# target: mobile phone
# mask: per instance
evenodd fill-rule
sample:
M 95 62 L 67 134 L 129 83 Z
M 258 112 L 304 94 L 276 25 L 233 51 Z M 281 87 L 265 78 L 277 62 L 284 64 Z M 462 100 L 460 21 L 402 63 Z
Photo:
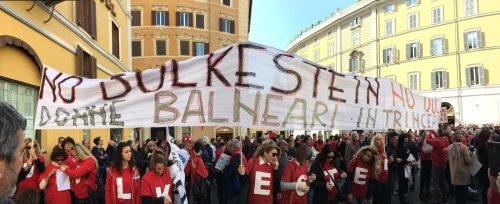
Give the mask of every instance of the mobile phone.
M 500 152 L 500 142 L 488 142 L 487 145 L 488 157 L 490 168 L 490 174 L 493 176 L 498 176 L 498 174 L 500 171 L 500 156 L 499 158 Z

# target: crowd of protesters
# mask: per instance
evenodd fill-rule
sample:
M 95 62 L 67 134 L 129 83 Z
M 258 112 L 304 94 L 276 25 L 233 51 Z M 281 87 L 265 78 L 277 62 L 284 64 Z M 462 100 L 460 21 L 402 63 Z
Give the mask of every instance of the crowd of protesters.
M 289 136 L 279 135 L 271 132 L 262 137 L 250 138 L 213 138 L 203 137 L 195 141 L 189 136 L 184 136 L 174 144 L 162 139 L 156 141 L 147 140 L 141 145 L 138 141 L 116 142 L 110 141 L 106 149 L 102 138 L 96 137 L 90 145 L 88 140 L 77 144 L 72 137 L 61 137 L 50 155 L 46 159 L 40 149 L 40 145 L 33 139 L 25 139 L 22 133 L 27 121 L 9 105 L 0 101 L 0 196 L 1 202 L 12 203 L 108 203 L 113 204 L 138 203 L 175 203 L 174 195 L 179 193 L 168 167 L 176 162 L 168 159 L 173 145 L 180 146 L 179 157 L 184 169 L 188 203 L 212 203 L 214 196 L 219 203 L 277 204 L 338 203 L 392 203 L 395 193 L 399 204 L 409 203 L 407 194 L 418 189 L 421 203 L 446 203 L 453 198 L 456 203 L 466 203 L 476 192 L 483 203 L 500 203 L 500 176 L 489 174 L 487 142 L 500 140 L 500 129 L 492 126 L 442 127 L 438 130 L 373 132 L 351 131 L 324 138 L 322 134 Z M 472 176 L 469 170 L 476 159 L 482 167 Z M 216 168 L 218 161 L 222 158 L 230 158 L 226 166 Z M 70 186 L 64 187 L 61 179 L 69 179 Z M 416 188 L 416 177 L 420 179 L 420 185 Z

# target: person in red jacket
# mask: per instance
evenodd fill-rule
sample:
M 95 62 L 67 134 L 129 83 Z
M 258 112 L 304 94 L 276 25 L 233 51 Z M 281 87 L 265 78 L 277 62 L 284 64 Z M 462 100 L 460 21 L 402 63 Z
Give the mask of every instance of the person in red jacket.
M 55 148 L 52 152 L 50 157 L 52 162 L 47 166 L 45 170 L 40 176 L 38 181 L 40 189 L 45 189 L 45 204 L 71 204 L 71 200 L 70 189 L 59 189 L 57 185 L 58 179 L 62 177 L 56 177 L 56 173 L 59 174 L 58 171 L 60 172 L 60 167 L 67 158 L 67 154 L 63 149 L 59 148 Z
M 41 198 L 43 198 L 43 193 L 38 184 L 39 177 L 45 170 L 45 159 L 41 152 L 39 148 L 38 142 L 30 138 L 24 140 L 25 147 L 23 150 L 23 167 L 20 172 L 19 177 L 18 176 L 19 181 L 17 189 L 17 192 L 21 192 L 26 188 L 31 188 L 40 194 Z
M 315 173 L 308 177 L 308 163 L 312 156 L 312 150 L 308 148 L 304 143 L 297 148 L 296 157 L 288 162 L 285 168 L 281 181 L 280 186 L 281 192 L 279 192 L 277 196 L 277 200 L 279 204 L 307 204 L 307 193 L 309 190 L 310 183 L 316 179 Z
M 66 165 L 61 166 L 60 170 L 66 174 L 71 177 L 71 188 L 74 193 L 75 197 L 77 203 L 89 203 L 89 194 L 88 190 L 89 186 L 94 193 L 97 189 L 96 175 L 97 165 L 98 165 L 97 160 L 93 157 L 91 152 L 87 148 L 81 144 L 75 144 L 72 153 L 74 157 L 79 162 L 75 168 L 70 168 Z
M 209 176 L 201 156 L 204 147 L 202 143 L 198 142 L 196 142 L 193 147 L 190 151 L 191 157 L 186 166 L 184 170 L 186 177 L 189 177 L 190 187 L 189 189 L 192 195 L 193 188 L 195 184 L 195 182 L 205 179 Z M 199 197 L 195 197 L 194 194 L 190 200 L 195 201 L 198 203 L 208 203 L 207 196 L 206 198 L 207 195 Z
M 152 154 L 149 166 L 149 171 L 147 171 L 141 180 L 141 190 L 140 192 L 142 204 L 152 204 L 156 203 L 167 204 L 171 204 L 173 199 L 173 187 L 174 189 L 173 181 L 170 175 L 167 162 L 167 158 L 165 154 L 162 150 L 156 149 Z
M 433 194 L 433 198 L 438 201 L 447 202 L 447 194 L 448 189 L 446 175 L 446 169 L 447 161 L 448 157 L 446 148 L 448 147 L 450 143 L 447 135 L 437 135 L 435 131 L 431 131 L 430 135 L 426 136 L 426 142 L 433 147 L 431 154 L 432 161 L 431 184 Z
M 351 184 L 351 190 L 348 196 L 348 200 L 350 200 L 354 203 L 366 204 L 369 185 L 369 180 L 373 179 L 377 180 L 380 175 L 381 171 L 380 163 L 376 156 L 378 152 L 370 147 L 366 146 L 361 148 L 353 157 L 353 159 L 348 163 L 349 181 Z
M 325 145 L 324 139 L 322 134 L 320 133 L 319 132 L 318 140 L 315 142 L 314 147 L 315 148 L 317 152 L 321 152 L 322 149 Z
M 371 148 L 377 151 L 377 157 L 380 161 L 381 171 L 380 176 L 375 180 L 374 185 L 373 202 L 374 204 L 385 203 L 389 203 L 388 199 L 392 199 L 384 196 L 388 194 L 389 189 L 388 185 L 389 177 L 388 158 L 387 154 L 385 150 L 385 141 L 383 135 L 378 133 L 372 138 L 370 146 Z
M 140 191 L 140 175 L 138 170 L 136 167 L 135 162 L 132 156 L 132 149 L 129 143 L 124 142 L 120 142 L 114 151 L 110 167 L 108 168 L 105 187 L 105 196 L 106 204 L 141 204 Z
M 247 204 L 273 204 L 273 180 L 272 176 L 275 170 L 277 171 L 279 164 L 277 156 L 280 155 L 280 149 L 273 140 L 269 140 L 262 143 L 260 147 L 257 151 L 254 157 L 249 160 L 246 167 L 242 165 L 238 170 L 239 175 L 247 174 L 249 181 L 248 199 Z
M 427 202 L 430 197 L 430 191 L 431 177 L 432 165 L 431 152 L 426 153 L 422 150 L 425 140 L 426 137 L 430 136 L 430 131 L 426 130 L 427 131 L 423 131 L 417 143 L 417 147 L 418 147 L 421 165 L 420 180 L 420 188 L 419 197 L 421 201 L 426 202 Z
M 67 137 L 62 144 L 63 150 L 67 153 L 68 157 L 66 160 L 63 164 L 70 167 L 71 168 L 76 168 L 76 167 L 78 164 L 77 160 L 74 157 L 73 153 L 75 142 L 73 138 L 69 137 Z

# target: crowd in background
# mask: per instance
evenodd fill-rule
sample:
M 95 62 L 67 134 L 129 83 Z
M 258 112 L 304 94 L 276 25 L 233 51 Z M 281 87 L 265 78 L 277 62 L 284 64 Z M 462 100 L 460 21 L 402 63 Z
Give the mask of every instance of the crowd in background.
M 446 203 L 453 198 L 456 203 L 464 203 L 472 199 L 479 199 L 484 203 L 500 203 L 500 178 L 496 175 L 489 175 L 489 160 L 486 142 L 500 141 L 500 129 L 491 125 L 481 126 L 444 126 L 435 131 L 431 130 L 386 131 L 382 132 L 366 131 L 351 131 L 324 138 L 322 134 L 286 136 L 270 132 L 262 137 L 250 138 L 213 138 L 203 137 L 195 141 L 191 136 L 183 136 L 181 140 L 171 143 L 164 138 L 156 140 L 116 142 L 110 141 L 105 150 L 103 138 L 97 137 L 91 143 L 85 140 L 77 144 L 72 137 L 61 137 L 49 157 L 45 158 L 37 141 L 20 135 L 27 122 L 10 106 L 0 102 L 0 109 L 6 113 L 0 116 L 0 195 L 3 202 L 30 203 L 59 203 L 63 204 L 78 203 L 176 203 L 174 197 L 180 193 L 179 183 L 175 183 L 168 167 L 179 162 L 184 167 L 185 187 L 189 203 L 211 203 L 216 197 L 217 203 L 281 204 L 290 203 L 304 204 L 309 203 L 392 203 L 395 194 L 399 204 L 409 203 L 407 194 L 418 189 L 419 198 L 422 203 Z M 173 145 L 180 147 L 178 161 L 169 160 Z M 226 166 L 216 168 L 220 158 L 229 158 Z M 471 167 L 479 162 L 481 168 L 471 176 Z M 69 187 L 60 183 L 64 178 L 69 179 Z M 415 185 L 418 177 L 420 186 Z

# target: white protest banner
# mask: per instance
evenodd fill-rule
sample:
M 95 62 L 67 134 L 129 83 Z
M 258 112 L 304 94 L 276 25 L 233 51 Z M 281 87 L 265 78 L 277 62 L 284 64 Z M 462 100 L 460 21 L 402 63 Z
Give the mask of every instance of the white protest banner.
M 35 129 L 135 128 L 140 127 L 189 126 L 235 126 L 274 130 L 382 129 L 401 128 L 424 129 L 436 129 L 440 120 L 440 99 L 424 97 L 414 93 L 402 85 L 384 78 L 374 78 L 328 71 L 322 66 L 283 51 L 253 43 L 239 43 L 221 49 L 208 55 L 196 57 L 180 63 L 174 60 L 165 63 L 161 68 L 117 74 L 107 79 L 89 79 L 66 74 L 48 67 L 44 68 L 41 83 L 35 122 Z
M 222 153 L 217 162 L 215 166 L 216 167 L 214 168 L 222 171 L 230 162 L 231 156 L 224 153 Z

